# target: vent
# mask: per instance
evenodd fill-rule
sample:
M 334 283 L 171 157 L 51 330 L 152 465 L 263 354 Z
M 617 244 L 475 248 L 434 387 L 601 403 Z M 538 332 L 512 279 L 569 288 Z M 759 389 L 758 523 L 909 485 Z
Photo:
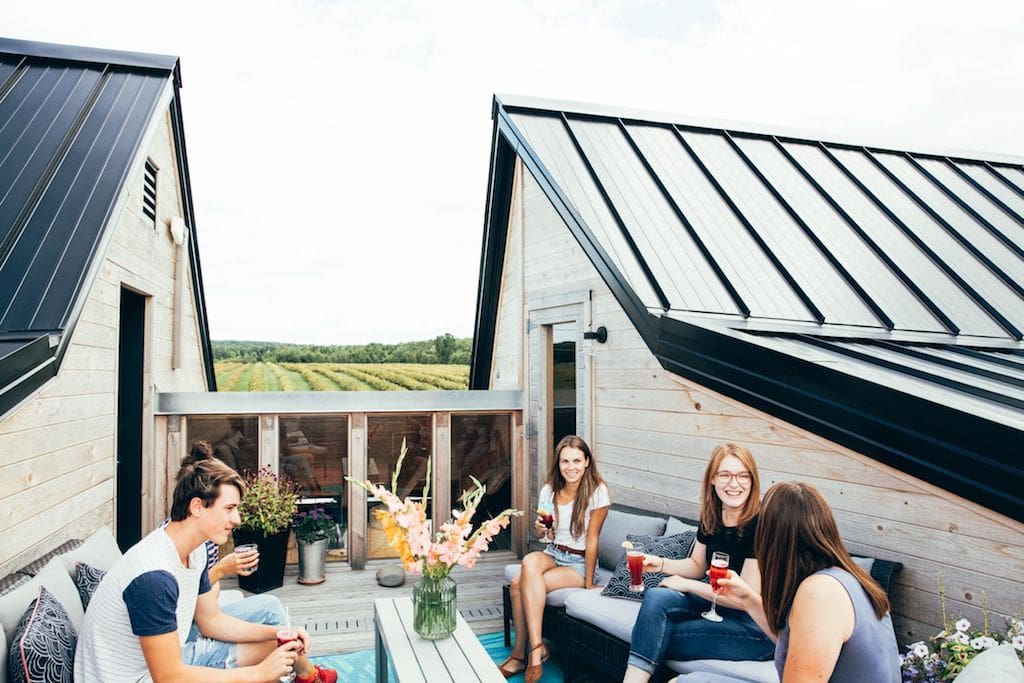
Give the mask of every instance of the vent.
M 157 179 L 158 169 L 150 160 L 146 160 L 145 166 L 143 196 L 143 212 L 151 221 L 155 229 L 156 226 L 156 208 L 157 186 Z

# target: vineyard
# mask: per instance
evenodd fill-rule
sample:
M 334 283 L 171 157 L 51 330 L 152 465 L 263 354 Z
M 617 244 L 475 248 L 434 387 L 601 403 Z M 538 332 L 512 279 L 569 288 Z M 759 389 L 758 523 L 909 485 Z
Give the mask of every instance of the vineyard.
M 466 365 L 416 364 L 295 363 L 218 361 L 215 366 L 218 391 L 369 391 L 434 390 L 464 390 L 468 388 L 469 369 Z

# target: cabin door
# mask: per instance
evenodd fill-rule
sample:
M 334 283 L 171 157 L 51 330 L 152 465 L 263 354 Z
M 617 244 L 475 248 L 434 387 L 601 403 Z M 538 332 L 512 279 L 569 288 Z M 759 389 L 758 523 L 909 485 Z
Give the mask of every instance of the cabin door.
M 142 451 L 146 297 L 122 287 L 120 300 L 118 364 L 116 498 L 115 505 L 117 542 L 123 552 L 140 540 L 142 529 Z
M 553 456 L 553 449 L 562 437 L 573 434 L 579 435 L 590 444 L 592 427 L 591 358 L 583 341 L 583 334 L 590 325 L 590 292 L 574 292 L 542 297 L 543 305 L 529 307 L 529 413 L 528 446 L 533 470 L 528 488 L 533 496 L 546 479 Z

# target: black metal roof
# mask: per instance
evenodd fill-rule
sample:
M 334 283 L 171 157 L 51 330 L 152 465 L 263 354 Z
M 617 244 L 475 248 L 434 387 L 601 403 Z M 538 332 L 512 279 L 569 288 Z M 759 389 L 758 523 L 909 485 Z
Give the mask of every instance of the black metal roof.
M 1022 158 L 944 151 L 908 151 L 847 141 L 825 141 L 794 133 L 589 106 L 495 97 L 492 180 L 490 185 L 471 377 L 473 389 L 487 386 L 506 220 L 512 161 L 520 155 L 663 366 L 1020 519 L 1024 511 L 1024 167 Z M 859 420 L 873 409 L 839 410 L 845 392 L 859 397 L 892 392 L 904 400 L 888 402 L 896 412 L 877 417 L 892 424 L 896 415 L 910 423 L 943 412 L 945 421 L 893 433 Z M 930 457 L 939 442 L 959 454 L 959 460 Z M 737 346 L 743 363 L 724 363 L 724 347 Z M 693 355 L 693 337 L 711 344 L 699 360 Z M 1016 436 L 999 445 L 979 431 Z M 765 376 L 761 363 L 784 374 Z M 976 469 L 995 463 L 995 468 L 982 475 Z M 914 405 L 914 420 L 900 406 Z
M 176 57 L 74 47 L 0 38 L 0 340 L 15 347 L 0 356 L 0 376 L 17 375 L 0 394 L 0 415 L 55 373 L 114 222 L 114 213 L 154 117 L 170 109 L 189 232 L 197 312 L 206 353 L 206 375 L 211 388 L 215 386 L 184 145 L 178 89 L 181 81 Z M 48 356 L 58 362 L 46 362 L 44 373 L 24 368 L 25 359 L 34 359 L 39 339 L 47 340 Z

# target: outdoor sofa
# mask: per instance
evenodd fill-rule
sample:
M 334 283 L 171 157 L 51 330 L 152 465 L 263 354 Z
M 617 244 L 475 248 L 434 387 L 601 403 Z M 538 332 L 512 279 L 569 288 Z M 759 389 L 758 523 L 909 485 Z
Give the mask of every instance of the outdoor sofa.
M 565 654 L 565 681 L 571 681 L 580 673 L 587 672 L 604 680 L 621 680 L 625 671 L 632 629 L 641 605 L 640 601 L 602 595 L 602 589 L 567 588 L 548 593 L 543 622 L 543 635 Z M 595 573 L 595 583 L 605 587 L 617 572 L 620 580 L 624 572 L 624 552 L 621 545 L 627 534 L 674 539 L 671 547 L 680 547 L 679 538 L 688 543 L 695 536 L 696 523 L 691 520 L 679 519 L 613 504 L 600 534 L 598 567 Z M 655 674 L 653 681 L 666 681 L 677 675 L 699 671 L 720 673 L 756 683 L 779 683 L 773 662 L 706 660 L 666 661 Z M 891 597 L 892 579 L 903 568 L 901 563 L 877 559 L 855 557 L 856 561 L 869 571 Z M 520 564 L 506 565 L 503 591 L 505 644 L 510 645 L 511 605 L 508 583 L 519 573 Z

